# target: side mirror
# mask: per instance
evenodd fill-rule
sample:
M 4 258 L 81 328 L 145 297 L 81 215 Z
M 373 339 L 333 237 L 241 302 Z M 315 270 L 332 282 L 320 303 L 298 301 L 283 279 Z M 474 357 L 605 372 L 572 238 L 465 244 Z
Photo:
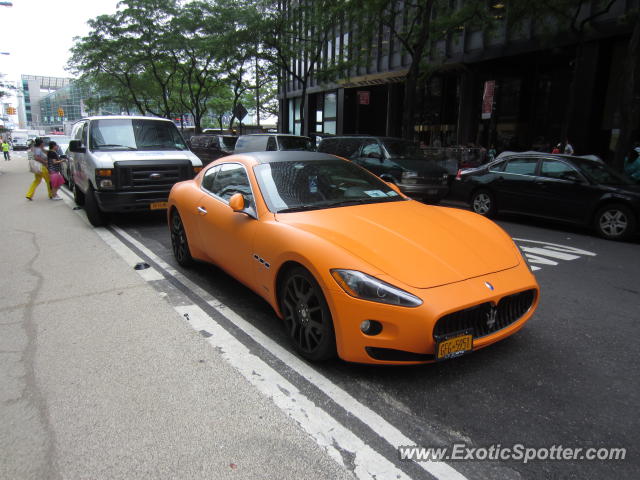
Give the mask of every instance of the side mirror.
M 71 152 L 78 153 L 86 153 L 86 147 L 82 146 L 81 142 L 78 140 L 71 140 L 69 144 L 69 149 Z
M 401 190 L 400 189 L 395 183 L 386 181 L 388 182 L 386 182 L 390 188 L 398 193 L 398 194 L 402 194 Z
M 245 201 L 244 196 L 240 193 L 236 193 L 231 196 L 229 200 L 229 205 L 234 212 L 243 212 L 245 208 Z

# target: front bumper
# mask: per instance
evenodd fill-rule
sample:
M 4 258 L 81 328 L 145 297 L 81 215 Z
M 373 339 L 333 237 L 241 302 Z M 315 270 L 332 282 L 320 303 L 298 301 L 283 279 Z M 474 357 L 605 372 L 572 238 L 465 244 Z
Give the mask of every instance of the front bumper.
M 449 193 L 449 187 L 446 185 L 418 184 L 412 184 L 398 183 L 397 185 L 404 194 L 410 197 L 417 197 L 421 199 L 425 199 L 435 201 L 441 200 L 443 198 Z
M 404 365 L 433 362 L 436 342 L 432 333 L 436 322 L 443 316 L 487 302 L 498 303 L 503 297 L 527 290 L 533 289 L 536 293 L 532 306 L 519 319 L 502 329 L 480 338 L 474 338 L 473 351 L 487 346 L 511 335 L 520 329 L 534 313 L 539 301 L 539 286 L 525 263 L 519 265 L 511 269 L 443 286 L 426 289 L 411 289 L 401 286 L 424 301 L 420 307 L 410 308 L 387 305 L 356 299 L 349 296 L 340 289 L 332 289 L 327 299 L 332 311 L 339 357 L 346 361 L 359 363 Z M 360 331 L 360 324 L 365 320 L 375 320 L 383 324 L 382 332 L 370 337 Z M 489 282 L 495 288 L 492 292 L 484 283 Z
M 150 211 L 152 203 L 163 202 L 167 202 L 169 194 L 169 190 L 135 192 L 105 191 L 95 191 L 95 193 L 98 204 L 101 210 L 105 212 L 122 212 L 145 211 Z

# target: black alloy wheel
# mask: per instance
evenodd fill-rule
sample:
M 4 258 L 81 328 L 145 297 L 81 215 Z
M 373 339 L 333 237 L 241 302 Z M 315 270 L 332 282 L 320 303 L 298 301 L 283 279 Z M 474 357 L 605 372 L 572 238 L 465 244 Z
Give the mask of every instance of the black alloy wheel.
M 279 289 L 280 308 L 284 318 L 285 328 L 297 351 L 305 358 L 312 361 L 321 361 L 336 357 L 336 349 L 335 336 L 331 314 L 321 289 L 312 275 L 305 269 L 301 267 L 295 267 L 288 272 Z
M 171 216 L 171 224 L 170 228 L 171 234 L 171 243 L 174 256 L 179 265 L 185 267 L 190 267 L 193 263 L 193 259 L 191 255 L 186 234 L 182 220 L 177 210 L 174 210 Z
M 599 209 L 595 216 L 595 227 L 598 234 L 604 238 L 612 240 L 622 240 L 627 239 L 636 231 L 636 219 L 634 214 L 629 208 L 624 205 L 618 204 L 610 204 Z

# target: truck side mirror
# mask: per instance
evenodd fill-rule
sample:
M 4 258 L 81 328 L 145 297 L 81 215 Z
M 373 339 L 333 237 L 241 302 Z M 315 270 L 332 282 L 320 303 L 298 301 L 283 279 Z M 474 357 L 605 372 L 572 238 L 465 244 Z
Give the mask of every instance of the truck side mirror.
M 71 140 L 69 144 L 69 149 L 71 152 L 78 153 L 86 153 L 86 147 L 82 146 L 81 141 L 77 140 Z

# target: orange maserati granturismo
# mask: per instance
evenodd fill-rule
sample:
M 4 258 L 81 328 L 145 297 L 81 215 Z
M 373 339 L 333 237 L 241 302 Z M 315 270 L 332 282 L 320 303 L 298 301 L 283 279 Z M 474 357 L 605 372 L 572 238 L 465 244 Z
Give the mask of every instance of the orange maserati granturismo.
M 192 180 L 177 183 L 170 192 L 167 212 L 173 252 L 178 263 L 186 268 L 195 260 L 214 263 L 267 300 L 282 320 L 295 349 L 308 360 L 318 361 L 337 356 L 349 362 L 384 364 L 411 364 L 450 359 L 484 347 L 518 332 L 537 309 L 540 288 L 513 240 L 493 222 L 468 211 L 422 204 L 403 196 L 395 185 L 387 183 L 352 162 L 323 153 L 295 152 L 259 152 L 225 157 L 209 165 Z

